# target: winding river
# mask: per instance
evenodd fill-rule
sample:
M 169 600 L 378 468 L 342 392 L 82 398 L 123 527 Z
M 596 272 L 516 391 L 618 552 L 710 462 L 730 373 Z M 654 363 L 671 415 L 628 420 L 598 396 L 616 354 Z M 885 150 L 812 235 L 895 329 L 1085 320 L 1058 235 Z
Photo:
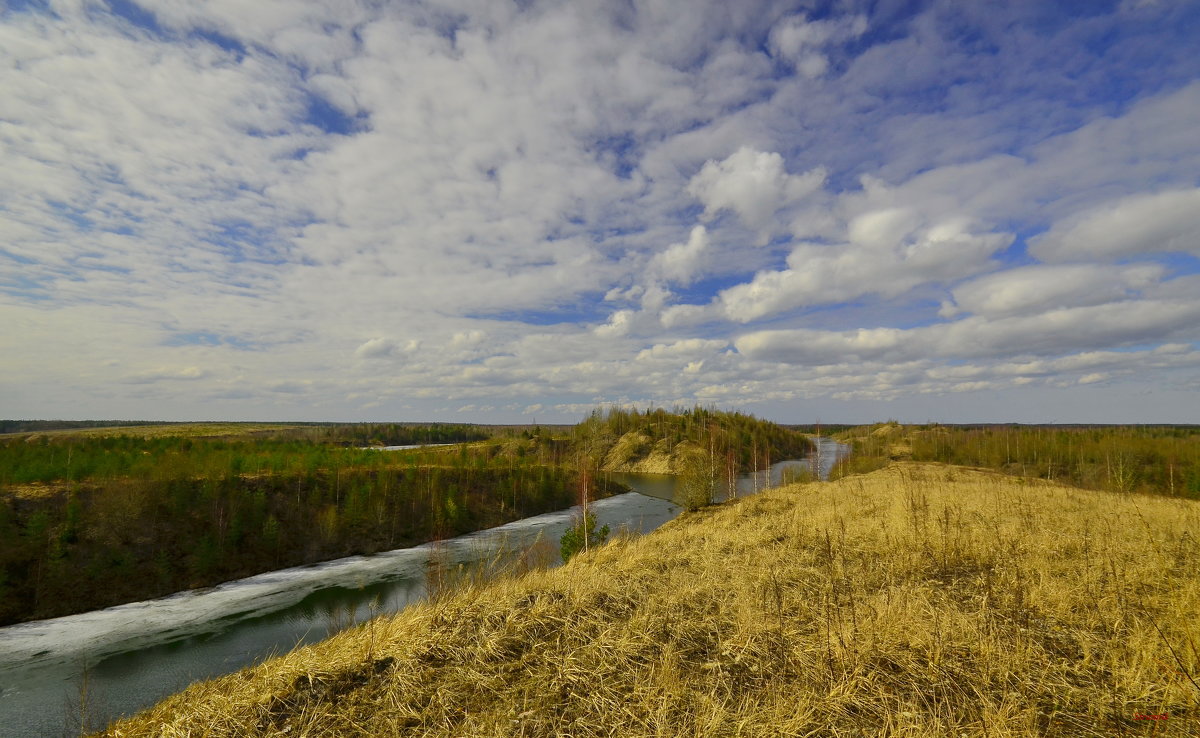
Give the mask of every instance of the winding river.
M 431 544 L 266 573 L 201 590 L 75 615 L 0 628 L 0 738 L 78 735 L 82 727 L 99 729 L 113 719 L 146 707 L 200 679 L 219 676 L 323 638 L 376 612 L 393 612 L 426 595 L 426 573 L 432 553 L 451 568 L 488 559 L 497 550 L 520 551 L 543 539 L 556 545 L 578 508 L 518 520 L 500 527 Z M 645 533 L 678 516 L 679 508 L 673 504 L 674 478 L 665 475 L 613 474 L 634 491 L 591 503 L 601 525 Z M 776 463 L 770 470 L 738 478 L 739 494 L 779 483 L 785 468 L 811 464 L 814 459 Z M 847 446 L 819 437 L 820 477 L 826 479 L 835 461 L 848 451 Z

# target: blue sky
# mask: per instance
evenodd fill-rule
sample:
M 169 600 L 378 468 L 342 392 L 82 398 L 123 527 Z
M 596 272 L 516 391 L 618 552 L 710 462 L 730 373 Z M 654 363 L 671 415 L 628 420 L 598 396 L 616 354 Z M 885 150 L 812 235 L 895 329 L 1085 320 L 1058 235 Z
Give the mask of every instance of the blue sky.
M 0 417 L 571 422 L 596 405 L 715 405 L 785 421 L 1198 422 L 1200 402 L 1200 2 L 1161 0 L 1109 2 L 570 2 L 281 0 L 27 0 L 0 9 Z

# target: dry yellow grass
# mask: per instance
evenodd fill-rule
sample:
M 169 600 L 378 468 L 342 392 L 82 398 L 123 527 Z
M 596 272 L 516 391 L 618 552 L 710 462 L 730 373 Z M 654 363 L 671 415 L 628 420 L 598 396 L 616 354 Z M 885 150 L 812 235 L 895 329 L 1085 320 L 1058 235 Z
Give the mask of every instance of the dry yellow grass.
M 202 683 L 107 731 L 110 736 L 988 736 L 1200 736 L 1200 574 L 1200 505 L 1192 502 L 1091 492 L 952 467 L 899 464 L 869 475 L 776 490 L 687 516 L 648 536 L 616 541 L 565 566 L 458 591 L 222 679 Z
M 676 459 L 678 452 L 667 439 L 661 439 L 655 443 L 647 436 L 634 431 L 625 434 L 613 446 L 608 453 L 603 466 L 605 470 L 612 471 L 657 474 L 670 474 L 676 471 Z M 684 448 L 690 448 L 692 444 L 686 444 Z
M 65 493 L 70 489 L 70 483 L 30 483 L 21 485 L 11 485 L 0 490 L 0 499 L 9 495 L 18 499 L 35 500 Z

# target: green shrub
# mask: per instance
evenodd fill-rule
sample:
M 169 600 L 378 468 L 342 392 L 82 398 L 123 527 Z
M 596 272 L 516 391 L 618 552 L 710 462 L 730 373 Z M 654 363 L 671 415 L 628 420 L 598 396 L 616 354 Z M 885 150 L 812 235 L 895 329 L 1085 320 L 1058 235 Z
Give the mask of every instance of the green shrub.
M 602 545 L 608 538 L 610 531 L 609 525 L 605 525 L 596 531 L 597 521 L 595 515 L 586 513 L 578 516 L 573 520 L 572 525 L 563 535 L 560 540 L 560 549 L 563 562 L 567 562 L 575 555 L 586 548 Z

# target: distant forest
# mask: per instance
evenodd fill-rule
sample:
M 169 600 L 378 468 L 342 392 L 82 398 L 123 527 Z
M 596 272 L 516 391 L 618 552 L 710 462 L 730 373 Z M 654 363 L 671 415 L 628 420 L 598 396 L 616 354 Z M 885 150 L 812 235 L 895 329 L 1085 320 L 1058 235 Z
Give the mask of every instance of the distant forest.
M 173 423 L 154 421 L 107 420 L 0 420 L 0 434 L 17 433 L 42 432 L 61 430 L 79 430 L 97 428 L 160 425 L 169 425 Z
M 496 430 L 511 426 L 487 426 L 441 423 L 417 422 L 391 423 L 360 423 L 350 424 L 329 422 L 275 423 L 254 421 L 238 422 L 234 421 L 181 423 L 174 421 L 119 420 L 0 420 L 0 434 L 38 433 L 42 432 L 115 428 L 197 428 L 202 433 L 204 428 L 216 425 L 234 429 L 242 427 L 249 431 L 266 426 L 271 428 L 270 435 L 291 435 L 310 434 L 314 431 L 322 431 L 329 436 L 339 436 L 349 439 L 356 437 L 387 437 L 389 445 L 402 445 L 403 440 L 417 437 L 409 434 L 449 433 L 469 431 L 474 437 L 487 438 Z

